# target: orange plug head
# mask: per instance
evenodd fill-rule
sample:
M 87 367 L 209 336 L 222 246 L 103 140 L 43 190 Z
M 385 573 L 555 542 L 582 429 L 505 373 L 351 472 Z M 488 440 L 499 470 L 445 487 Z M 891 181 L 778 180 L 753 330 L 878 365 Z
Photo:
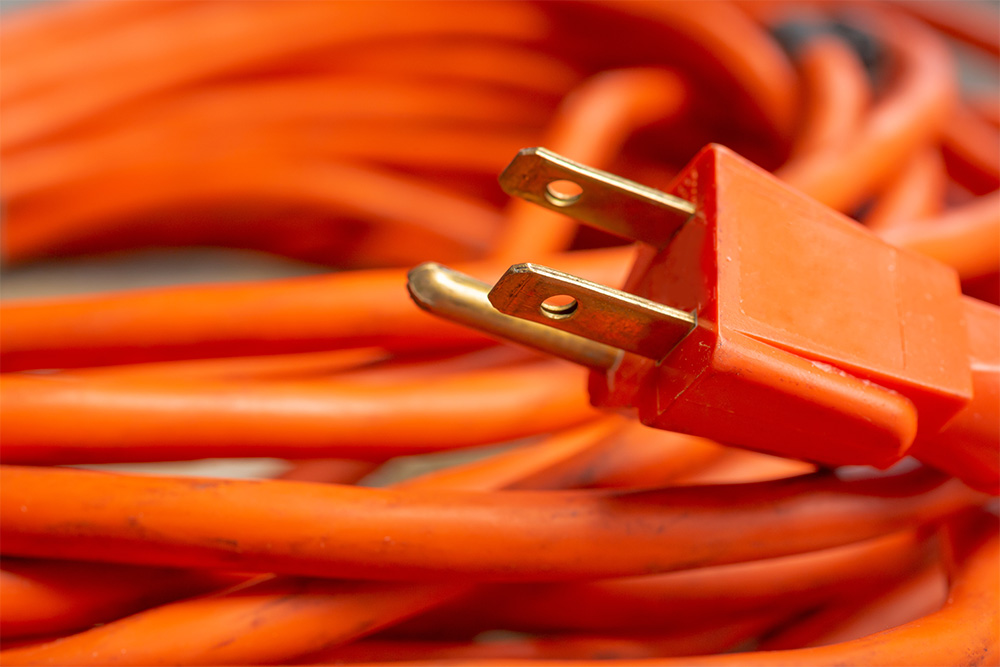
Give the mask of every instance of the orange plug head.
M 703 436 L 738 446 L 830 465 L 867 464 L 887 468 L 916 443 L 931 441 L 972 399 L 972 376 L 964 309 L 957 274 L 942 264 L 884 243 L 855 222 L 796 191 L 722 146 L 711 145 L 702 150 L 664 193 L 574 163 L 542 149 L 522 150 L 501 177 L 501 184 L 511 193 L 640 242 L 638 258 L 622 292 L 531 264 L 512 266 L 487 295 L 495 310 L 602 346 L 610 363 L 592 364 L 591 399 L 596 406 L 637 408 L 640 419 L 649 426 Z M 564 179 L 581 187 L 572 198 L 561 197 L 547 186 Z M 549 298 L 561 294 L 575 299 L 570 305 L 553 306 Z
M 696 213 L 667 243 L 643 247 L 624 290 L 698 315 L 699 326 L 662 360 L 630 360 L 591 382 L 595 404 L 614 404 L 623 399 L 639 408 L 641 420 L 655 427 L 690 432 L 754 449 L 830 464 L 865 463 L 884 467 L 899 459 L 918 435 L 934 435 L 971 399 L 972 387 L 959 284 L 956 273 L 941 264 L 883 243 L 853 221 L 804 196 L 721 146 L 707 146 L 675 180 L 670 192 L 694 204 Z M 644 387 L 629 398 L 620 388 L 630 385 Z

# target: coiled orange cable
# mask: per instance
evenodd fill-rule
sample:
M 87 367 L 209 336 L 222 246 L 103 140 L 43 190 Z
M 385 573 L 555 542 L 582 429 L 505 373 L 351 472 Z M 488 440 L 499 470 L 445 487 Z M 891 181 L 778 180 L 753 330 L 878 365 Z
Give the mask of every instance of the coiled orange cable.
M 634 251 L 551 213 L 506 199 L 494 178 L 519 148 L 540 143 L 578 160 L 661 188 L 704 143 L 723 142 L 825 204 L 857 217 L 885 240 L 951 265 L 972 294 L 989 297 L 1000 268 L 1000 154 L 996 99 L 999 36 L 989 7 L 967 2 L 448 2 L 103 2 L 47 4 L 5 14 L 0 33 L 0 149 L 4 269 L 93 253 L 210 245 L 265 251 L 332 269 L 325 275 L 232 284 L 204 284 L 0 303 L 0 664 L 154 665 L 371 663 L 625 665 L 999 664 L 996 501 L 930 468 L 901 473 L 822 470 L 601 414 L 587 403 L 584 372 L 497 343 L 416 309 L 405 292 L 406 270 L 422 260 L 446 261 L 483 280 L 495 280 L 513 261 L 539 262 L 614 287 L 622 284 Z M 996 470 L 995 434 L 983 430 L 998 395 L 996 306 L 967 298 L 976 405 L 939 437 L 963 440 L 962 460 L 923 459 L 936 467 L 976 469 L 986 487 Z M 252 481 L 65 469 L 52 466 L 200 460 L 207 457 L 287 459 L 286 470 Z M 448 449 L 479 457 L 379 489 L 358 486 L 391 474 L 403 456 L 443 457 Z M 963 89 L 951 48 L 966 49 L 993 77 L 983 89 Z M 495 629 L 528 634 L 489 640 Z

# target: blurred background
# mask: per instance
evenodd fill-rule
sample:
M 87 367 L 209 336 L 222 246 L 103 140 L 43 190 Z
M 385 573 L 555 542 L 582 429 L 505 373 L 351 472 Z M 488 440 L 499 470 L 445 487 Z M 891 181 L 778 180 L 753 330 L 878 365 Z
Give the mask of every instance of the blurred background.
M 358 33 L 306 34 L 299 25 L 339 21 L 337 14 L 357 3 L 320 2 L 298 17 L 263 2 L 210 2 L 118 3 L 132 8 L 73 24 L 73 8 L 43 26 L 60 2 L 5 0 L 0 5 L 7 40 L 2 62 L 8 91 L 1 113 L 10 135 L 2 151 L 4 186 L 2 298 L 13 299 L 170 284 L 282 277 L 370 265 L 404 265 L 429 258 L 447 260 L 476 256 L 497 238 L 496 229 L 479 229 L 460 238 L 435 237 L 418 250 L 406 234 L 372 235 L 373 218 L 414 228 L 406 213 L 419 206 L 417 193 L 393 192 L 393 210 L 358 210 L 355 203 L 315 196 L 327 175 L 295 175 L 315 163 L 364 165 L 373 179 L 384 176 L 440 190 L 477 208 L 468 225 L 497 225 L 506 203 L 494 176 L 519 147 L 587 133 L 558 121 L 594 74 L 616 68 L 665 67 L 682 77 L 684 101 L 617 102 L 619 108 L 577 110 L 603 125 L 590 140 L 619 148 L 606 165 L 659 186 L 705 142 L 722 141 L 772 169 L 791 156 L 803 101 L 791 99 L 796 64 L 771 34 L 791 45 L 795 30 L 815 32 L 830 19 L 807 7 L 783 6 L 779 18 L 764 16 L 774 3 L 750 3 L 758 17 L 797 29 L 764 31 L 724 26 L 712 40 L 735 34 L 746 57 L 743 72 L 729 68 L 725 44 L 691 41 L 696 32 L 672 15 L 624 4 L 615 12 L 597 3 L 540 3 L 505 9 L 464 2 L 420 11 L 413 3 L 389 3 L 371 13 L 390 17 L 455 13 L 453 25 L 365 27 L 359 15 Z M 980 49 L 949 38 L 965 95 L 996 96 L 996 62 Z M 874 34 L 838 35 L 864 59 L 874 82 L 891 78 L 899 60 Z M 248 49 L 271 20 L 287 24 L 274 44 Z M 997 25 L 997 2 L 955 2 L 955 13 L 973 8 Z M 19 34 L 36 31 L 48 51 L 43 57 L 19 48 Z M 216 177 L 236 161 L 246 167 L 224 184 Z M 612 242 L 587 231 L 577 247 Z M 14 103 L 20 85 L 29 87 L 23 106 Z M 278 184 L 281 179 L 297 181 L 298 193 Z
M 476 656 L 509 621 L 482 620 L 460 606 L 398 630 L 391 625 L 447 601 L 435 598 L 397 612 L 395 588 L 373 598 L 349 581 L 300 581 L 302 533 L 320 537 L 320 552 L 342 554 L 321 536 L 351 532 L 323 513 L 271 543 L 286 514 L 312 502 L 265 481 L 252 486 L 263 500 L 230 516 L 202 506 L 215 484 L 169 481 L 199 489 L 161 531 L 132 496 L 100 490 L 133 477 L 89 475 L 71 467 L 380 486 L 526 444 L 476 467 L 422 479 L 423 489 L 634 489 L 772 480 L 814 472 L 817 466 L 646 427 L 588 404 L 585 369 L 491 340 L 424 314 L 406 296 L 406 269 L 426 261 L 439 261 L 491 281 L 513 262 L 546 262 L 617 287 L 634 259 L 625 241 L 504 195 L 496 178 L 520 148 L 536 146 L 662 189 L 705 144 L 720 142 L 891 243 L 952 266 L 967 295 L 1000 302 L 1000 31 L 997 1 L 657 1 L 0 0 L 0 360 L 3 364 L 4 463 L 20 464 L 20 488 L 5 495 L 5 546 L 27 534 L 28 549 L 5 551 L 6 592 L 37 577 L 7 609 L 22 632 L 0 650 L 27 651 L 3 664 L 238 664 L 341 659 L 338 645 L 385 626 L 385 640 L 460 638 Z M 649 499 L 593 503 L 605 509 L 579 519 L 597 535 L 637 535 L 652 551 L 637 551 L 634 575 L 699 565 L 712 585 L 698 575 L 649 613 L 649 579 L 626 585 L 627 619 L 603 602 L 557 602 L 559 610 L 606 617 L 579 631 L 676 633 L 645 640 L 546 644 L 551 612 L 513 590 L 511 618 L 537 611 L 543 644 L 518 633 L 511 644 L 553 656 L 640 657 L 821 645 L 890 628 L 941 608 L 949 594 L 945 565 L 960 537 L 990 535 L 996 516 L 947 524 L 939 544 L 935 524 L 957 508 L 973 509 L 985 501 L 954 479 L 940 487 L 898 472 L 916 464 L 906 458 L 869 492 L 843 491 L 837 478 L 872 476 L 868 466 L 848 466 L 774 490 L 691 492 L 690 536 L 631 511 Z M 143 564 L 191 565 L 184 553 L 227 549 L 225 566 L 243 570 L 243 548 L 228 529 L 243 528 L 269 553 L 289 547 L 277 578 L 243 588 L 244 577 L 201 580 L 198 568 L 175 572 L 197 584 L 189 593 Z M 967 582 L 954 588 L 972 600 L 969 624 L 939 622 L 882 649 L 885 663 L 900 664 L 897 653 L 954 647 L 954 657 L 997 642 L 981 605 L 990 597 Z M 619 558 L 617 539 L 573 537 L 561 572 L 547 560 L 560 541 L 547 531 L 571 512 L 532 519 L 517 506 L 506 529 L 539 536 L 528 549 L 517 535 L 501 558 L 537 555 L 538 581 L 583 579 L 577 546 L 589 542 Z M 362 567 L 387 568 L 374 553 L 418 552 L 431 527 L 461 527 L 466 508 L 449 506 L 437 522 L 414 511 L 412 541 L 374 523 L 374 548 L 342 549 Z M 995 433 L 935 451 L 967 477 L 993 483 Z M 113 542 L 87 535 L 95 507 L 106 511 L 140 551 L 123 557 Z M 429 546 L 430 559 L 470 546 L 497 526 L 476 508 L 471 531 Z M 973 304 L 969 346 L 990 351 L 994 310 Z M 787 565 L 788 547 L 819 552 L 819 570 Z M 867 536 L 890 540 L 838 556 L 828 548 Z M 94 547 L 116 563 L 62 564 Z M 218 521 L 210 545 L 189 538 L 202 522 Z M 166 601 L 145 627 L 128 615 Z M 702 565 L 736 566 L 719 580 Z M 216 590 L 205 607 L 185 595 Z M 479 581 L 459 568 L 448 584 Z M 996 422 L 970 409 L 984 432 Z M 993 361 L 974 369 L 995 382 Z M 739 573 L 744 556 L 766 559 Z M 661 545 L 677 552 L 665 566 Z
M 624 241 L 507 199 L 495 178 L 520 147 L 544 145 L 573 158 L 661 189 L 705 143 L 720 142 L 901 245 L 920 246 L 924 227 L 905 227 L 996 195 L 998 152 L 998 4 L 976 0 L 936 3 L 381 2 L 190 0 L 163 2 L 6 2 L 1 3 L 0 190 L 3 206 L 0 293 L 5 302 L 169 285 L 275 279 L 336 271 L 475 260 L 528 261 L 554 251 L 620 245 Z M 955 257 L 967 292 L 996 302 L 998 278 L 988 225 L 979 255 Z

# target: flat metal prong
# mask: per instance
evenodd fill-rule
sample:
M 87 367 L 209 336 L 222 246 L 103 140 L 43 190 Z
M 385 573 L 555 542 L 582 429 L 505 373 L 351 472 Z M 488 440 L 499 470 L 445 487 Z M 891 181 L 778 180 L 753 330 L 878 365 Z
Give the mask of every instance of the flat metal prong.
M 539 265 L 526 263 L 511 266 L 489 293 L 489 300 L 498 311 L 533 322 L 544 324 L 599 343 L 628 351 L 656 360 L 664 358 L 697 324 L 696 314 L 669 307 L 659 303 Z M 552 299 L 557 296 L 570 297 L 572 301 L 556 305 Z
M 499 312 L 489 301 L 490 285 L 436 263 L 427 262 L 409 271 L 407 287 L 412 298 L 419 307 L 445 319 L 477 329 L 495 337 L 511 341 L 593 369 L 607 370 L 615 366 L 623 354 L 622 350 L 548 326 Z
M 695 206 L 691 202 L 621 177 L 574 162 L 544 148 L 521 149 L 499 177 L 500 185 L 506 193 L 559 212 L 617 235 L 663 247 L 695 213 Z M 568 189 L 559 189 L 562 184 Z

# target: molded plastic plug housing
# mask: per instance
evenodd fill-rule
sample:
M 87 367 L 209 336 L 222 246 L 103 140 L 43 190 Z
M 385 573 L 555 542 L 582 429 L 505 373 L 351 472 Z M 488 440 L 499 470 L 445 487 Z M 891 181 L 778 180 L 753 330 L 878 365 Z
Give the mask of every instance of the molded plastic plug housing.
M 591 382 L 592 398 L 596 405 L 634 405 L 644 423 L 658 428 L 687 432 L 763 451 L 830 464 L 868 464 L 884 468 L 898 461 L 918 437 L 935 435 L 972 399 L 972 381 L 959 281 L 954 271 L 932 260 L 887 245 L 849 219 L 784 185 L 777 179 L 721 146 L 707 146 L 676 179 L 669 192 L 694 204 L 696 212 L 662 247 L 643 246 L 624 290 L 698 315 L 698 326 L 663 359 L 627 358 L 609 373 L 596 373 Z
M 962 296 L 956 271 L 931 259 L 886 244 L 856 222 L 807 197 L 720 145 L 704 148 L 663 193 L 572 162 L 540 148 L 521 151 L 499 180 L 508 192 L 640 242 L 637 259 L 622 292 L 528 263 L 511 267 L 487 295 L 495 311 L 594 342 L 613 363 L 591 364 L 590 398 L 597 407 L 636 408 L 640 419 L 649 426 L 711 438 L 720 442 L 821 464 L 891 466 L 908 452 L 989 492 L 1000 491 L 1000 430 L 996 407 L 1000 336 L 1000 310 Z M 571 196 L 551 187 L 568 180 L 578 186 Z M 555 294 L 573 298 L 569 304 L 552 305 Z

